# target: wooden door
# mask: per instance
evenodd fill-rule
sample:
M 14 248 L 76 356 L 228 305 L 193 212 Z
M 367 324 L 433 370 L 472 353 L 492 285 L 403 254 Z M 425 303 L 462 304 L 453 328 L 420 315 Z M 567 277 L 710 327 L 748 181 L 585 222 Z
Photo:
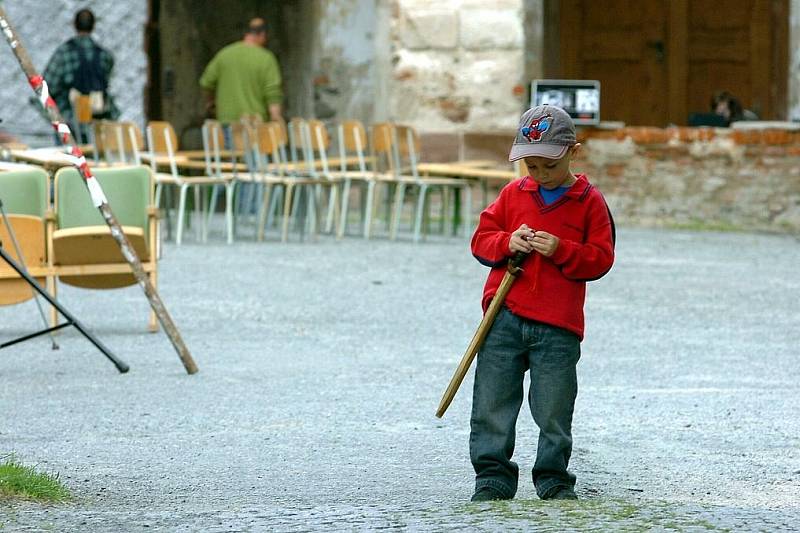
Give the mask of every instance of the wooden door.
M 788 64 L 786 28 L 788 24 L 788 7 L 786 1 L 756 0 L 689 0 L 687 9 L 686 90 L 687 111 L 708 111 L 710 94 L 725 89 L 741 100 L 745 107 L 751 109 L 764 119 L 778 118 L 786 111 L 779 101 L 784 98 Z
M 666 0 L 565 0 L 560 5 L 560 24 L 561 68 L 564 77 L 571 79 L 598 79 L 601 83 L 601 120 L 618 120 L 630 124 L 664 124 L 667 120 L 667 71 L 666 50 L 668 6 Z
M 685 124 L 690 112 L 709 112 L 710 97 L 716 92 L 724 90 L 731 92 L 763 119 L 785 119 L 787 110 L 788 51 L 788 0 L 563 0 L 559 3 L 560 21 L 560 75 L 570 78 L 601 80 L 601 120 L 620 120 L 632 125 L 664 126 L 669 123 Z

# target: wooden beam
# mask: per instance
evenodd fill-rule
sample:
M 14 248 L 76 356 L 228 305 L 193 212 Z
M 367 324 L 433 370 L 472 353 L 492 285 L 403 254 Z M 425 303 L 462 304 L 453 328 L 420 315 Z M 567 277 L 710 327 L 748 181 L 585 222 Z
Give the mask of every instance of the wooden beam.
M 685 125 L 688 117 L 688 73 L 688 0 L 673 0 L 668 2 L 667 52 L 668 92 L 668 120 L 672 123 L 679 125 Z
M 771 21 L 772 33 L 772 73 L 770 79 L 772 119 L 788 120 L 789 106 L 788 102 L 789 82 L 789 54 L 790 50 L 789 41 L 789 0 L 773 0 L 772 5 Z
M 560 7 L 560 30 L 559 34 L 560 52 L 560 77 L 568 79 L 579 79 L 582 74 L 582 68 L 580 52 L 581 48 L 582 22 L 582 16 L 584 8 L 580 0 L 562 0 Z
M 772 0 L 754 0 L 752 4 L 750 31 L 750 49 L 749 68 L 750 72 L 751 96 L 750 108 L 754 111 L 763 119 L 773 118 L 772 99 L 770 94 L 772 67 L 771 33 L 770 28 Z

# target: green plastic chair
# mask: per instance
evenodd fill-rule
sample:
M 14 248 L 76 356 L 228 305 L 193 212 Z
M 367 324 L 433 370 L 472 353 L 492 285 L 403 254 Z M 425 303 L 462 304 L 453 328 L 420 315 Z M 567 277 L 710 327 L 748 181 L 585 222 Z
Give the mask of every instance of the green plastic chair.
M 46 222 L 48 202 L 47 194 L 48 182 L 48 175 L 44 170 L 37 168 L 0 172 L 0 199 L 22 253 L 25 266 L 42 286 L 49 280 L 46 252 L 47 248 L 47 227 Z M 0 305 L 9 305 L 24 302 L 33 297 L 33 289 L 8 265 L 0 259 Z M 19 260 L 11 238 L 6 229 L 6 224 L 0 219 L 0 240 L 5 250 L 13 259 Z
M 58 171 L 55 177 L 55 216 L 56 228 L 52 236 L 53 263 L 58 281 L 78 287 L 93 289 L 108 289 L 124 287 L 135 284 L 136 280 L 100 212 L 93 204 L 82 178 L 76 169 L 66 168 Z M 152 172 L 147 166 L 117 167 L 94 170 L 95 177 L 101 186 L 113 212 L 140 259 L 154 286 L 157 281 L 157 254 L 155 248 L 157 244 Z M 155 316 L 151 311 L 150 330 L 156 329 Z

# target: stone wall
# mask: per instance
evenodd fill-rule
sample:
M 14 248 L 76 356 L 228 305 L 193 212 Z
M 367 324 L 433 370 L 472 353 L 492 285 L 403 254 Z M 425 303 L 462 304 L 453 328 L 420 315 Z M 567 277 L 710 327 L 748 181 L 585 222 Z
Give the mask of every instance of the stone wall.
M 97 18 L 94 36 L 101 45 L 113 52 L 116 62 L 112 75 L 110 91 L 122 113 L 122 119 L 142 123 L 147 62 L 144 50 L 144 27 L 147 17 L 147 0 L 128 0 L 124 2 L 114 2 L 107 0 L 27 0 L 2 3 L 12 24 L 16 29 L 36 68 L 43 71 L 50 57 L 57 46 L 75 34 L 73 22 L 75 13 L 84 6 L 93 10 Z M 52 144 L 52 129 L 35 106 L 27 103 L 33 93 L 4 38 L 0 48 L 0 70 L 3 74 L 3 82 L 0 86 L 0 118 L 4 119 L 0 126 L 4 131 L 29 143 Z
M 436 2 L 417 0 L 395 0 L 391 17 L 391 49 L 392 65 L 389 89 L 389 119 L 410 124 L 425 132 L 460 132 L 472 130 L 488 131 L 513 127 L 516 123 L 521 108 L 525 106 L 523 0 L 500 0 L 490 4 L 476 0 L 447 0 Z
M 781 130 L 750 131 L 679 128 L 662 130 L 654 128 L 627 128 L 615 138 L 590 138 L 586 140 L 586 151 L 575 169 L 587 172 L 602 190 L 620 221 L 630 224 L 647 225 L 681 225 L 756 230 L 800 232 L 800 133 Z
M 800 233 L 800 132 L 781 129 L 748 130 L 700 128 L 666 128 L 629 127 L 616 130 L 583 130 L 578 134 L 583 148 L 573 167 L 573 171 L 586 173 L 604 194 L 619 224 L 644 226 L 677 226 Z M 505 159 L 514 131 L 503 134 L 466 136 L 466 157 Z

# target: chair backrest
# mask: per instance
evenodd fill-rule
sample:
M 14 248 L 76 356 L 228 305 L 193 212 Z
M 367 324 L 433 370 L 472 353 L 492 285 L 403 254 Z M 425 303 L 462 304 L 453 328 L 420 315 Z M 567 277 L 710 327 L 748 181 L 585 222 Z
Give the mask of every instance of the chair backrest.
M 179 143 L 177 135 L 172 125 L 166 121 L 150 121 L 147 126 L 148 144 L 149 151 L 155 154 L 165 154 L 172 155 L 179 150 Z
M 418 179 L 417 166 L 421 145 L 417 131 L 412 126 L 404 125 L 397 125 L 395 128 L 395 159 L 399 168 L 405 168 L 406 161 L 410 168 L 413 176 Z
M 384 122 L 373 124 L 371 131 L 371 145 L 375 161 L 376 168 L 385 168 L 394 173 L 398 172 L 395 162 L 395 127 L 392 123 Z
M 166 155 L 169 159 L 170 170 L 173 177 L 180 179 L 175 158 L 175 153 L 178 149 L 178 139 L 173 127 L 169 122 L 163 121 L 150 121 L 147 126 L 146 131 L 148 148 L 151 159 L 151 168 L 154 174 L 158 171 L 155 157 L 159 155 Z
M 225 145 L 225 137 L 222 124 L 218 120 L 207 119 L 203 124 L 201 131 L 206 169 L 207 175 L 218 175 L 221 171 L 221 152 Z
M 305 132 L 307 125 L 305 119 L 295 117 L 290 120 L 288 127 L 289 150 L 291 162 L 297 164 L 301 158 L 305 161 L 308 156 L 308 149 Z M 298 152 L 300 155 L 298 158 Z
M 149 168 L 143 166 L 97 169 L 92 171 L 102 188 L 113 212 L 119 223 L 124 226 L 134 226 L 143 228 L 145 236 L 149 236 L 148 210 L 153 204 L 153 194 L 154 190 L 152 174 Z M 87 226 L 104 225 L 105 221 L 93 204 L 80 175 L 74 168 L 62 168 L 55 175 L 55 197 L 56 225 L 58 229 Z
M 344 172 L 347 168 L 347 158 L 351 153 L 357 156 L 360 172 L 367 172 L 365 154 L 367 147 L 367 134 L 363 123 L 357 120 L 345 120 L 340 123 L 338 129 L 338 134 L 340 162 L 340 169 Z
M 317 160 L 321 162 L 323 175 L 329 174 L 329 170 L 327 154 L 330 144 L 330 137 L 326 127 L 322 121 L 314 119 L 307 121 L 306 127 L 309 147 L 311 156 L 310 167 L 316 169 L 315 164 Z M 312 175 L 316 174 L 315 170 Z
M 34 216 L 44 218 L 48 204 L 48 175 L 44 170 L 37 168 L 32 169 L 0 172 L 0 198 L 6 213 Z
M 136 165 L 140 164 L 140 151 L 144 145 L 141 129 L 134 122 L 128 121 L 123 122 L 109 121 L 102 121 L 97 124 L 96 135 L 101 139 L 100 144 L 102 145 L 104 158 L 109 162 L 118 162 Z

